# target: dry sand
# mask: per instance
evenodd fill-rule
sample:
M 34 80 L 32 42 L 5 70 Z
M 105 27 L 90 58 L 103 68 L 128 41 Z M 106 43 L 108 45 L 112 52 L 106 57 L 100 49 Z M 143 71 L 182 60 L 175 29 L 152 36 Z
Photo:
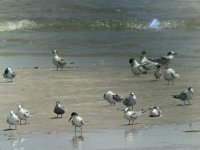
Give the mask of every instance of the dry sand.
M 176 80 L 174 85 L 167 85 L 167 82 L 163 78 L 159 81 L 154 81 L 154 77 L 152 73 L 146 74 L 139 77 L 133 77 L 129 67 L 92 67 L 90 68 L 67 68 L 62 71 L 57 71 L 54 69 L 21 69 L 15 70 L 17 75 L 13 82 L 7 82 L 2 76 L 0 90 L 0 103 L 1 107 L 0 112 L 0 132 L 7 132 L 3 130 L 8 129 L 6 121 L 7 116 L 11 109 L 15 111 L 20 103 L 34 115 L 28 120 L 29 124 L 23 125 L 19 125 L 15 132 L 22 133 L 38 133 L 36 132 L 46 133 L 68 131 L 74 130 L 74 127 L 68 122 L 71 112 L 75 111 L 84 118 L 86 124 L 83 129 L 126 128 L 134 128 L 138 129 L 142 126 L 147 126 L 163 124 L 199 122 L 200 120 L 200 110 L 199 91 L 200 83 L 199 68 L 192 68 L 188 69 L 182 68 L 175 68 L 180 75 L 180 79 Z M 148 111 L 135 121 L 136 124 L 129 126 L 126 125 L 127 121 L 123 117 L 122 109 L 125 108 L 122 103 L 118 103 L 114 106 L 110 106 L 108 102 L 103 99 L 103 95 L 108 89 L 124 97 L 128 96 L 131 91 L 134 91 L 138 100 L 134 110 L 138 111 L 142 108 L 146 108 L 152 105 L 159 105 L 162 110 L 162 117 L 156 118 L 152 118 L 148 117 L 149 113 Z M 172 98 L 171 95 L 179 93 L 183 89 L 189 86 L 194 87 L 194 97 L 191 101 L 192 105 L 182 106 L 183 102 Z M 56 119 L 56 114 L 53 113 L 53 109 L 58 99 L 65 108 L 66 113 L 62 118 Z M 1 69 L 1 74 L 4 72 Z

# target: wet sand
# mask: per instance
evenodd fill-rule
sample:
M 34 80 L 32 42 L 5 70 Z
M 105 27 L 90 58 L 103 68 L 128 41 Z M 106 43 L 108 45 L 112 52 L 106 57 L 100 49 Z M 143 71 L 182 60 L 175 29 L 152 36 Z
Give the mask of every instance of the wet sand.
M 16 70 L 17 76 L 13 82 L 8 82 L 2 77 L 0 81 L 1 83 L 0 90 L 1 96 L 0 103 L 1 107 L 0 112 L 0 132 L 5 133 L 8 126 L 6 122 L 6 118 L 11 109 L 15 111 L 20 103 L 34 115 L 28 120 L 29 124 L 23 125 L 19 125 L 15 133 L 45 133 L 74 131 L 74 127 L 68 122 L 71 112 L 75 111 L 84 118 L 85 122 L 84 130 L 99 129 L 139 129 L 156 125 L 170 124 L 175 123 L 180 124 L 185 123 L 200 122 L 200 110 L 199 91 L 200 83 L 199 68 L 175 68 L 180 75 L 180 79 L 176 80 L 174 85 L 167 85 L 167 82 L 163 78 L 159 81 L 154 81 L 153 73 L 146 74 L 139 77 L 133 77 L 129 67 L 112 67 L 68 68 L 62 71 L 57 71 L 54 69 L 20 69 Z M 156 118 L 150 118 L 148 111 L 136 120 L 133 126 L 126 125 L 127 121 L 123 117 L 122 109 L 125 108 L 122 103 L 118 103 L 114 106 L 110 106 L 108 102 L 103 99 L 103 95 L 108 89 L 124 97 L 128 96 L 131 91 L 134 91 L 138 100 L 134 110 L 138 111 L 142 108 L 145 109 L 149 106 L 154 105 L 159 105 L 162 110 L 162 117 Z M 191 85 L 194 89 L 194 97 L 191 101 L 191 105 L 184 106 L 182 102 L 171 97 L 172 94 L 176 94 Z M 57 119 L 55 114 L 53 113 L 53 109 L 58 99 L 65 108 L 66 114 L 61 118 Z M 0 74 L 2 74 L 4 70 L 1 70 Z

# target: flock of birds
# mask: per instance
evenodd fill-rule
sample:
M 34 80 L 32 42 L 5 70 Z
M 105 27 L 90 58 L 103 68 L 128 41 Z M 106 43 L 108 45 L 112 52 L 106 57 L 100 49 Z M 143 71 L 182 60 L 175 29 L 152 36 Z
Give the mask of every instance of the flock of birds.
M 156 59 L 148 59 L 146 56 L 146 52 L 144 51 L 141 52 L 140 63 L 134 58 L 130 58 L 129 61 L 129 62 L 131 66 L 131 70 L 134 76 L 143 74 L 147 74 L 149 70 L 156 68 L 154 74 L 155 79 L 158 80 L 160 79 L 163 74 L 164 79 L 168 81 L 168 85 L 170 82 L 171 81 L 173 85 L 174 81 L 174 80 L 179 78 L 179 74 L 172 68 L 169 67 L 169 63 L 170 63 L 173 58 L 174 60 L 174 55 L 177 55 L 177 53 L 172 51 L 168 52 L 167 55 Z M 165 71 L 162 75 L 161 67 L 163 66 L 165 69 Z
M 129 62 L 131 66 L 131 70 L 134 76 L 139 76 L 142 74 L 147 74 L 151 70 L 155 70 L 154 75 L 156 80 L 160 79 L 162 75 L 164 79 L 168 81 L 169 85 L 171 81 L 174 85 L 174 80 L 180 76 L 176 73 L 174 69 L 169 68 L 169 63 L 174 57 L 177 53 L 172 51 L 167 53 L 167 55 L 157 59 L 150 59 L 146 57 L 146 51 L 142 51 L 139 63 L 135 58 L 129 58 Z M 125 106 L 124 113 L 124 118 L 128 120 L 128 125 L 132 124 L 133 125 L 135 120 L 141 115 L 148 110 L 150 110 L 149 117 L 157 117 L 161 116 L 161 109 L 157 106 L 150 106 L 145 110 L 141 109 L 139 112 L 133 111 L 134 104 L 135 106 L 137 101 L 135 93 L 131 91 L 130 95 L 125 98 L 109 90 L 102 97 L 109 102 L 110 106 L 114 105 L 118 102 L 123 104 Z M 7 117 L 7 122 L 9 126 L 9 129 L 11 129 L 11 125 L 14 125 L 16 130 L 18 124 L 22 124 L 22 121 L 25 121 L 25 124 L 27 124 L 27 120 L 32 114 L 26 109 L 24 109 L 22 105 L 19 105 L 16 110 L 16 112 L 12 111 L 11 110 Z M 72 125 L 75 126 L 75 137 L 77 137 L 76 133 L 76 129 L 78 126 L 81 130 L 81 134 L 80 137 L 82 137 L 82 126 L 85 124 L 83 118 L 79 116 L 77 112 L 72 112 L 70 117 L 69 122 L 71 121 Z M 190 100 L 193 95 L 193 87 L 189 87 L 176 95 L 172 95 L 174 98 L 182 100 L 185 104 L 186 100 L 190 105 Z M 61 71 L 67 64 L 71 64 L 75 63 L 70 61 L 66 61 L 58 55 L 58 51 L 54 50 L 52 52 L 54 53 L 53 62 L 57 69 L 61 68 Z M 10 68 L 6 68 L 2 76 L 7 79 L 8 82 L 12 82 L 16 75 L 16 73 Z M 60 101 L 57 101 L 53 111 L 57 116 L 62 118 L 63 114 L 65 114 L 65 108 L 61 105 Z M 165 71 L 162 74 L 161 68 L 164 67 Z M 131 106 L 132 110 L 129 108 Z
M 172 68 L 169 67 L 170 62 L 174 59 L 174 56 L 178 54 L 177 53 L 172 51 L 168 52 L 167 55 L 156 59 L 151 59 L 146 57 L 146 52 L 142 50 L 141 54 L 140 61 L 138 61 L 134 58 L 129 58 L 129 62 L 131 66 L 131 72 L 132 72 L 134 76 L 139 76 L 142 74 L 146 74 L 151 70 L 155 71 L 154 72 L 153 74 L 156 80 L 160 80 L 162 76 L 168 83 L 169 85 L 171 81 L 173 85 L 174 84 L 174 80 L 179 78 L 180 77 L 178 73 Z M 150 106 L 145 110 L 141 109 L 139 112 L 133 111 L 133 106 L 136 105 L 136 95 L 132 91 L 128 97 L 124 98 L 115 93 L 111 91 L 107 91 L 104 95 L 104 99 L 108 101 L 110 105 L 111 106 L 118 102 L 122 103 L 126 108 L 124 110 L 124 118 L 128 120 L 129 121 L 128 123 L 129 125 L 134 123 L 134 119 L 135 120 L 141 115 L 148 110 L 150 110 L 150 112 L 149 116 L 152 117 L 157 117 L 161 116 L 161 110 L 159 106 Z M 172 95 L 174 99 L 175 98 L 178 99 L 184 102 L 184 105 L 186 105 L 186 100 L 190 106 L 190 99 L 192 99 L 194 91 L 192 87 L 187 87 L 189 88 L 185 89 L 178 94 L 174 95 Z M 162 72 L 162 68 L 164 68 L 164 72 Z M 129 107 L 132 107 L 132 110 L 129 109 Z

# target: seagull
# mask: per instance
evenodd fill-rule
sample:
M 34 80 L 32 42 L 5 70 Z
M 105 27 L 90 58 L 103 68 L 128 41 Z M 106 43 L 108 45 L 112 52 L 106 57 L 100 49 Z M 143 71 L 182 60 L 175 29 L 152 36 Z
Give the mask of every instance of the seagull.
M 137 104 L 136 103 L 136 96 L 134 92 L 131 92 L 129 97 L 127 97 L 121 102 L 127 107 L 132 106 L 132 111 L 133 109 L 133 105 Z
M 136 75 L 145 74 L 147 73 L 147 70 L 144 69 L 142 65 L 138 63 L 136 59 L 132 58 L 131 59 L 130 57 L 129 62 L 131 65 L 131 70 L 134 76 Z
M 7 122 L 9 125 L 9 129 L 11 129 L 11 125 L 15 125 L 15 129 L 17 129 L 17 125 L 19 124 L 20 120 L 16 114 L 12 111 L 8 114 L 7 118 Z
M 78 115 L 76 112 L 72 112 L 71 115 L 70 119 L 68 120 L 71 121 L 73 126 L 75 126 L 75 137 L 77 137 L 76 134 L 76 127 L 80 127 L 81 129 L 81 136 L 79 137 L 82 137 L 82 126 L 84 125 L 84 121 L 83 118 L 82 118 L 79 116 Z
M 138 112 L 132 111 L 131 112 L 129 108 L 125 108 L 124 111 L 124 118 L 128 120 L 129 120 L 128 126 L 129 125 L 133 125 L 135 120 L 142 114 L 146 111 L 142 109 L 142 110 Z M 132 121 L 132 124 L 129 122 Z
M 150 70 L 154 68 L 155 68 L 156 64 L 157 65 L 159 64 L 156 62 L 154 62 L 148 59 L 145 55 L 146 55 L 146 51 L 142 51 L 141 54 L 140 61 L 141 65 L 145 68 L 143 69 Z
M 57 67 L 57 72 L 59 67 L 62 69 L 64 68 L 66 64 L 73 64 L 73 62 L 69 61 L 68 62 L 63 59 L 63 58 L 58 55 L 58 51 L 56 50 L 52 50 L 52 51 L 54 54 L 53 60 L 52 60 L 54 65 Z
M 31 115 L 32 116 L 28 110 L 24 109 L 22 105 L 19 105 L 16 111 L 16 115 L 17 115 L 20 121 L 20 125 L 21 125 L 21 121 L 24 120 L 25 120 L 25 124 L 27 124 L 27 117 L 28 119 Z
M 8 68 L 5 69 L 3 76 L 5 79 L 6 77 L 8 82 L 10 78 L 11 83 L 12 81 L 12 79 L 15 78 L 16 74 L 13 70 L 12 72 L 12 69 L 8 67 Z
M 185 101 L 188 101 L 189 106 L 190 105 L 190 101 L 188 100 L 192 99 L 193 95 L 193 91 L 194 91 L 192 87 L 188 87 L 188 89 L 186 89 L 180 92 L 181 93 L 177 95 L 173 95 L 172 94 L 173 98 L 179 99 L 184 102 L 184 106 L 185 105 Z
M 162 75 L 161 67 L 162 66 L 158 64 L 157 66 L 156 64 L 156 69 L 154 73 L 154 78 L 155 76 L 156 80 L 159 80 Z
M 168 66 L 172 59 L 174 59 L 174 55 L 175 55 L 179 54 L 173 51 L 171 51 L 167 53 L 167 55 L 156 59 L 152 59 L 153 62 L 156 62 L 160 64 L 166 66 L 164 67 L 168 67 Z
M 180 77 L 179 74 L 176 73 L 174 69 L 170 68 L 169 68 L 165 70 L 164 75 L 163 74 L 164 79 L 168 81 L 168 86 L 169 84 L 169 83 L 171 80 L 173 85 L 174 83 L 174 79 L 178 79 Z
M 150 114 L 149 116 L 152 117 L 159 117 L 161 115 L 161 111 L 159 107 L 157 106 L 151 106 L 150 108 L 149 106 Z
M 57 100 L 56 105 L 54 108 L 54 113 L 58 114 L 57 115 L 57 119 L 59 114 L 60 116 L 61 114 L 61 119 L 62 117 L 62 116 L 65 112 L 64 108 L 60 103 L 60 101 L 58 101 Z
M 103 98 L 109 102 L 111 107 L 113 105 L 117 102 L 120 102 L 124 99 L 117 94 L 111 91 L 107 91 L 103 96 Z

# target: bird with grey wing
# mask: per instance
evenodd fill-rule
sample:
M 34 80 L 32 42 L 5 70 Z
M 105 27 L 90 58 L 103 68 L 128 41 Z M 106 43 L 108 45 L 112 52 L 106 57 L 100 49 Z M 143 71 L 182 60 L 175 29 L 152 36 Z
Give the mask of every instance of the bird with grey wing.
M 140 64 L 142 65 L 145 70 L 151 70 L 155 68 L 157 64 L 158 66 L 158 63 L 156 62 L 151 61 L 151 60 L 146 57 L 146 51 L 142 51 L 141 54 L 140 60 Z
M 75 126 L 75 139 L 77 136 L 76 132 L 77 132 L 76 128 L 79 127 L 81 129 L 81 133 L 80 137 L 82 137 L 82 126 L 85 124 L 83 118 L 78 115 L 78 113 L 74 112 L 73 113 L 72 111 L 71 116 L 69 120 L 69 123 L 71 121 L 73 126 Z
M 156 69 L 154 73 L 154 76 L 156 80 L 159 80 L 161 77 L 162 76 L 161 65 L 157 64 L 159 65 L 156 65 Z
M 133 106 L 136 105 L 136 96 L 134 92 L 131 92 L 129 96 L 125 98 L 122 102 L 126 107 L 132 107 L 132 111 L 133 110 Z
M 62 118 L 62 117 L 65 112 L 64 108 L 61 104 L 60 101 L 56 101 L 56 104 L 54 108 L 54 112 L 57 116 L 57 119 L 60 114 L 61 118 Z
M 191 103 L 190 104 L 190 99 L 192 99 L 194 90 L 193 89 L 192 87 L 188 87 L 188 88 L 182 91 L 178 94 L 177 95 L 173 95 L 172 94 L 173 98 L 178 99 L 184 102 L 184 105 L 186 105 L 185 101 L 188 101 L 189 106 Z
M 30 113 L 28 110 L 24 109 L 22 105 L 19 105 L 16 111 L 16 114 L 20 120 L 20 124 L 21 126 L 21 121 L 24 120 L 25 122 L 26 125 L 27 123 L 27 119 L 33 115 L 31 114 Z
M 147 73 L 147 69 L 146 71 L 145 69 L 142 65 L 138 63 L 136 59 L 132 58 L 131 59 L 130 57 L 129 62 L 131 66 L 131 72 L 132 72 L 134 76 L 142 74 L 146 74 Z
M 12 69 L 8 67 L 9 68 L 6 68 L 4 72 L 3 77 L 7 79 L 8 82 L 10 80 L 11 83 L 12 81 L 12 79 L 15 78 L 16 74 Z
M 179 78 L 180 77 L 178 73 L 176 73 L 176 71 L 174 69 L 170 68 L 166 68 L 163 75 L 163 78 L 168 81 L 168 86 L 171 80 L 172 84 L 174 84 L 174 80 Z
M 151 106 L 148 108 L 150 111 L 150 112 L 149 116 L 152 117 L 157 117 L 161 116 L 161 111 L 160 107 L 156 106 Z
M 177 55 L 177 53 L 173 51 L 169 51 L 171 52 L 168 52 L 166 56 L 163 56 L 159 58 L 155 59 L 151 59 L 151 61 L 156 62 L 166 67 L 168 67 L 168 66 L 171 61 L 172 60 L 173 60 L 175 55 Z
M 52 51 L 54 54 L 53 60 L 52 60 L 54 65 L 57 67 L 57 72 L 59 68 L 63 69 L 67 64 L 73 64 L 74 62 L 69 61 L 65 61 L 63 58 L 58 55 L 58 51 L 56 50 L 52 50 Z
M 9 129 L 11 129 L 11 125 L 14 125 L 16 130 L 17 128 L 18 123 L 19 125 L 20 120 L 16 114 L 12 111 L 11 110 L 7 117 L 7 122 L 9 125 Z
M 115 105 L 116 102 L 120 102 L 124 99 L 117 94 L 109 90 L 109 91 L 106 92 L 103 96 L 103 98 L 109 102 L 110 104 L 110 106 Z
M 133 125 L 135 120 L 145 112 L 145 110 L 141 109 L 142 110 L 138 112 L 132 111 L 128 108 L 125 108 L 124 111 L 124 118 L 128 120 L 129 121 L 128 125 L 132 125 Z M 132 124 L 131 123 L 132 120 Z

